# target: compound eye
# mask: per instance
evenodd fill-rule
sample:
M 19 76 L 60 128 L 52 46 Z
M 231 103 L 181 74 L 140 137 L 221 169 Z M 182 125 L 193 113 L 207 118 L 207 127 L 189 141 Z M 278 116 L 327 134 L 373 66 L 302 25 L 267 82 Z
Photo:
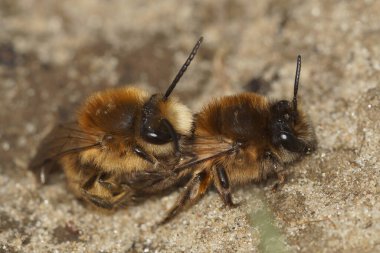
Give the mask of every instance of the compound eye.
M 157 127 L 159 128 L 155 128 L 149 125 L 144 128 L 142 128 L 141 133 L 142 137 L 148 142 L 154 144 L 160 145 L 165 144 L 171 141 L 173 139 L 172 138 L 167 128 L 166 128 L 161 124 Z
M 279 137 L 281 145 L 286 149 L 292 152 L 301 153 L 303 153 L 308 152 L 305 143 L 298 139 L 297 138 L 296 136 L 291 133 L 283 132 L 281 132 Z
M 283 142 L 284 141 L 288 140 L 288 135 L 284 133 L 281 133 L 280 138 Z

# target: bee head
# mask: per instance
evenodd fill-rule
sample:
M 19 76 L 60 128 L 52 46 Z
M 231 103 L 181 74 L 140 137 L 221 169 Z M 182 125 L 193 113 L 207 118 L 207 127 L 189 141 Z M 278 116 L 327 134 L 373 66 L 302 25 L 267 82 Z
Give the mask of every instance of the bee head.
M 183 75 L 186 71 L 197 52 L 204 38 L 200 37 L 191 52 L 186 61 L 183 65 L 166 91 L 164 95 L 156 94 L 154 95 L 145 103 L 143 111 L 142 120 L 141 135 L 143 139 L 150 143 L 160 145 L 173 142 L 178 146 L 178 134 L 186 134 L 190 132 L 192 124 L 192 115 L 189 109 L 175 98 L 169 97 Z
M 271 129 L 272 141 L 275 146 L 281 146 L 286 150 L 292 153 L 303 154 L 308 154 L 315 150 L 316 146 L 316 140 L 313 128 L 308 122 L 307 118 L 297 106 L 297 96 L 301 65 L 301 56 L 297 56 L 297 66 L 294 87 L 294 96 L 292 101 L 281 100 L 272 104 L 270 108 L 271 116 Z
M 142 116 L 141 135 L 144 140 L 152 144 L 161 145 L 171 142 L 177 143 L 180 135 L 185 135 L 190 133 L 192 124 L 192 116 L 191 111 L 174 97 L 170 98 L 165 101 L 164 102 L 159 94 L 155 94 L 146 102 L 143 108 Z

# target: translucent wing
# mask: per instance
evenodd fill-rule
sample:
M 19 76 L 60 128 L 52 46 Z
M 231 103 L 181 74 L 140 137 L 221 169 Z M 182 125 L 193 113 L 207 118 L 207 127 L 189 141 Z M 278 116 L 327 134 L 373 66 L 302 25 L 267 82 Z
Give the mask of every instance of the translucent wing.
M 48 174 L 55 171 L 59 168 L 58 160 L 65 155 L 75 153 L 98 146 L 100 146 L 99 135 L 82 131 L 79 127 L 77 123 L 67 123 L 58 125 L 52 129 L 50 133 L 44 138 L 39 147 L 36 154 L 29 164 L 29 168 L 37 177 L 41 183 L 46 183 Z
M 224 138 L 214 137 L 208 137 L 196 136 L 190 140 L 186 141 L 184 147 L 183 147 L 185 154 L 178 165 L 174 167 L 176 172 L 192 167 L 210 160 L 215 159 L 222 156 L 227 155 L 236 150 L 240 146 L 234 143 L 230 140 Z

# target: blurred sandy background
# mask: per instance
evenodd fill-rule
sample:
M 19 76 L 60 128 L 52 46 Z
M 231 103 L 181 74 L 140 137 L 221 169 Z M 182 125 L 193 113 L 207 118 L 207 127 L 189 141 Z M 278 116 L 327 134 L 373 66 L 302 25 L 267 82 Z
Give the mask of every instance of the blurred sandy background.
M 33 0 L 0 0 L 0 252 L 274 252 L 380 252 L 380 133 L 380 1 L 266 1 L 232 0 L 175 1 L 69 0 L 63 1 Z M 211 191 L 196 205 L 153 233 L 151 227 L 160 219 L 175 200 L 177 192 L 107 216 L 90 211 L 67 192 L 63 176 L 53 185 L 40 187 L 26 167 L 44 135 L 59 121 L 72 118 L 76 106 L 93 91 L 132 83 L 153 92 L 162 91 L 170 82 L 200 35 L 206 37 L 200 50 L 175 93 L 196 112 L 210 98 L 245 91 L 256 91 L 274 98 L 291 98 L 297 53 L 303 55 L 303 61 L 299 93 L 303 106 L 314 122 L 319 142 L 319 151 L 291 168 L 287 184 L 278 192 L 272 193 L 270 187 L 272 182 L 247 186 L 234 191 L 234 199 L 243 204 L 237 209 L 225 208 L 216 193 Z

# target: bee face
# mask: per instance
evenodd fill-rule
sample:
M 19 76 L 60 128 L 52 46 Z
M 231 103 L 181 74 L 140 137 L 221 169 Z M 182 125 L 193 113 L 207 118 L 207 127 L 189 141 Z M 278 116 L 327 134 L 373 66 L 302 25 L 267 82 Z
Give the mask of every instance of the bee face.
M 155 93 L 143 106 L 141 123 L 140 134 L 144 140 L 152 144 L 161 145 L 176 141 L 178 137 L 176 133 L 183 135 L 189 134 L 192 126 L 192 115 L 189 109 L 185 106 L 181 104 L 174 98 L 169 98 L 163 101 L 160 95 Z
M 173 129 L 168 126 L 165 121 L 160 114 L 158 105 L 161 99 L 157 95 L 153 95 L 143 106 L 141 128 L 140 133 L 144 140 L 150 143 L 160 145 L 168 143 L 175 138 L 174 134 Z
M 274 146 L 280 146 L 289 152 L 296 153 L 301 155 L 310 153 L 315 147 L 314 143 L 310 143 L 302 137 L 302 133 L 298 133 L 297 130 L 301 128 L 303 132 L 312 132 L 311 126 L 306 122 L 302 112 L 293 108 L 293 104 L 286 100 L 282 100 L 273 104 L 270 109 L 271 116 L 270 129 L 272 138 L 272 142 Z

